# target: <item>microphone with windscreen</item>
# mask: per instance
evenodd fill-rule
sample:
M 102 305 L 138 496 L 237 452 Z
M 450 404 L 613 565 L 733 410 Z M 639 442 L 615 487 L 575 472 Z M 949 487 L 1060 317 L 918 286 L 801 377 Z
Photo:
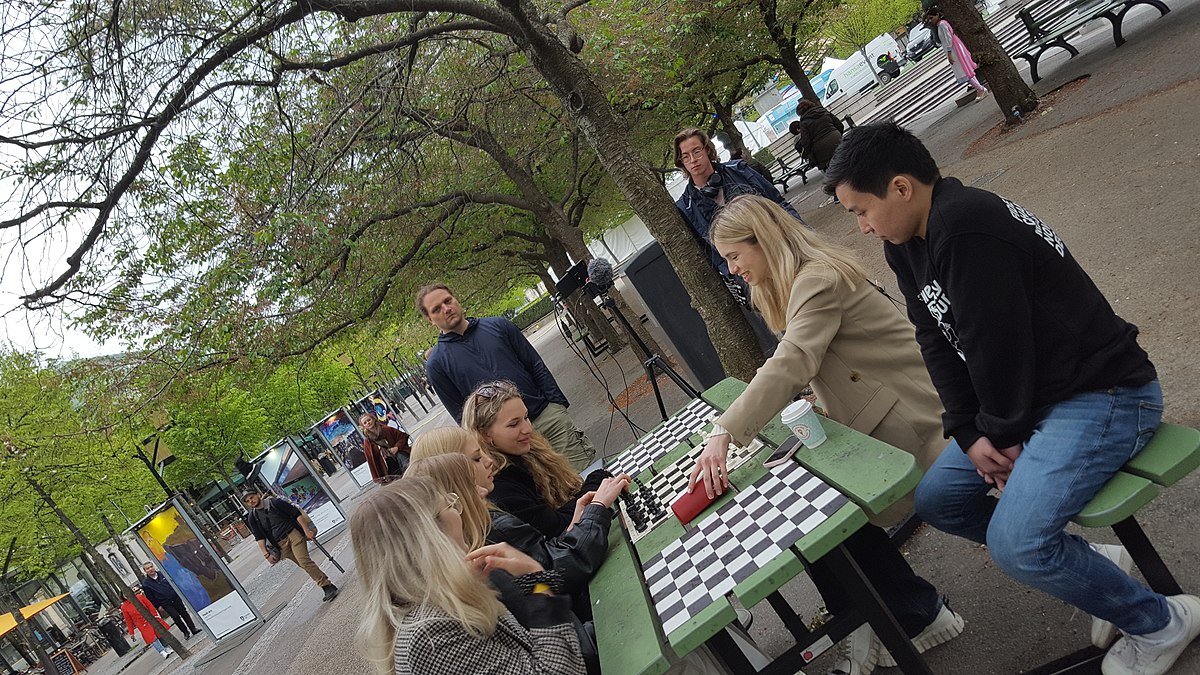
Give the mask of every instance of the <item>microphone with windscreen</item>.
M 614 275 L 613 268 L 610 262 L 603 258 L 594 258 L 588 265 L 588 284 L 594 288 L 593 292 L 598 293 L 603 292 L 612 286 Z

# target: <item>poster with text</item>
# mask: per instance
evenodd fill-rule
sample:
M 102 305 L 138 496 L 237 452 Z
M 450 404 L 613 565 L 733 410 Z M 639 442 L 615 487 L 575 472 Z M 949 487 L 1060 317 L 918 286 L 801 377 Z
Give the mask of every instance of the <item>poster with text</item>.
M 345 516 L 322 482 L 314 475 L 308 461 L 289 440 L 284 439 L 269 448 L 258 460 L 262 467 L 261 476 L 269 485 L 273 495 L 288 501 L 308 514 L 318 531 L 318 540 L 323 541 L 334 534 L 337 527 L 346 521 Z
M 366 462 L 363 445 L 364 437 L 345 409 L 338 409 L 314 426 L 321 437 L 331 449 L 337 461 L 350 471 L 353 478 L 360 487 L 371 483 L 370 469 Z
M 139 538 L 156 561 L 159 568 L 173 583 L 188 604 L 217 640 L 241 628 L 258 620 L 255 612 L 237 588 L 228 569 L 217 559 L 212 550 L 197 534 L 175 505 L 171 505 L 141 524 L 137 531 Z

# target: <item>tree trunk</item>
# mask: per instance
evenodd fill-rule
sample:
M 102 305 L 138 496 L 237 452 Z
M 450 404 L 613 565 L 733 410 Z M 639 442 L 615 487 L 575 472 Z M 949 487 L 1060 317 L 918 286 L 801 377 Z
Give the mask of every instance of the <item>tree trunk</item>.
M 157 620 L 121 581 L 107 564 L 102 563 L 94 565 L 93 574 L 99 573 L 100 577 L 120 590 L 122 597 L 130 602 L 134 608 L 150 626 L 154 626 L 159 638 L 179 655 L 182 660 L 189 658 L 191 654 L 182 643 L 168 630 L 161 627 Z M 36 479 L 27 476 L 26 481 L 48 507 L 53 511 L 60 521 L 71 533 L 82 548 L 82 557 L 85 561 L 89 555 L 94 559 L 101 558 L 87 537 L 74 523 Z
M 743 135 L 737 127 L 733 115 L 733 103 L 727 104 L 714 96 L 709 100 L 714 109 L 715 115 L 721 128 L 729 138 L 728 150 L 733 154 L 735 150 L 739 152 L 742 159 L 747 160 L 751 159 L 751 154 L 745 144 Z
M 135 578 L 137 578 L 140 566 L 136 558 L 120 534 L 116 532 L 106 515 L 101 514 L 101 519 L 105 527 L 119 551 L 126 561 L 130 568 Z
M 860 46 L 858 50 L 860 54 L 861 54 L 877 84 L 883 86 L 884 84 L 879 76 L 874 64 L 872 63 L 864 46 Z
M 49 656 L 29 627 L 26 619 L 20 611 L 22 603 L 6 581 L 9 570 L 12 555 L 15 549 L 16 537 L 14 537 L 9 545 L 2 569 L 0 569 L 0 615 L 9 614 L 14 618 L 16 635 L 31 647 L 37 660 L 41 665 L 45 673 L 52 673 L 56 672 Z M 23 654 L 22 658 L 28 661 L 32 661 Z M 18 644 L 18 640 L 13 640 L 14 646 Z
M 1022 119 L 1013 114 L 1014 109 L 1024 114 L 1034 111 L 1038 105 L 1037 95 L 1018 73 L 1016 65 L 1005 53 L 999 42 L 970 0 L 939 0 L 939 5 L 945 16 L 970 52 L 984 78 L 996 104 L 1004 115 L 1008 125 L 1018 124 Z
M 538 10 L 527 0 L 501 0 L 501 6 L 512 15 L 522 30 L 523 36 L 513 36 L 515 44 L 529 55 L 531 60 L 574 119 L 610 176 L 661 245 L 692 299 L 692 304 L 704 320 L 711 340 L 727 374 L 747 380 L 753 376 L 762 357 L 754 333 L 721 281 L 711 268 L 662 183 L 631 143 L 626 129 L 611 107 L 605 94 L 594 81 L 585 64 L 544 25 L 531 23 L 529 16 L 537 16 Z
M 101 566 L 107 567 L 107 563 L 97 563 L 93 557 L 88 555 L 86 551 L 81 551 L 80 556 L 80 560 L 84 566 L 92 576 L 96 583 L 99 592 L 103 595 L 105 600 L 113 607 L 119 607 L 121 600 L 121 594 L 119 588 L 113 586 L 110 579 L 100 570 Z
M 785 32 L 779 22 L 776 0 L 757 0 L 761 17 L 771 39 L 775 44 L 779 53 L 777 62 L 793 82 L 804 98 L 820 105 L 820 101 L 799 60 L 794 38 Z

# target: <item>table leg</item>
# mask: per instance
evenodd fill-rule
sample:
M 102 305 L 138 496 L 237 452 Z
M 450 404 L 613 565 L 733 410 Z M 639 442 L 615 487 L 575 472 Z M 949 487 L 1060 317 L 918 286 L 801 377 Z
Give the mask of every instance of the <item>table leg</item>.
M 753 666 L 726 630 L 722 629 L 706 642 L 712 649 L 714 653 L 730 672 L 738 675 L 756 673 L 757 669 Z
M 1182 589 L 1135 518 L 1131 516 L 1111 526 L 1114 531 L 1131 556 L 1152 590 L 1166 596 L 1182 594 Z
M 798 642 L 803 642 L 810 637 L 810 633 L 802 618 L 798 616 L 781 594 L 777 591 L 771 594 L 766 598 L 786 628 Z
M 882 643 L 894 657 L 901 671 L 907 675 L 932 675 L 932 671 L 904 633 L 895 618 L 844 546 L 839 545 L 816 563 L 828 565 L 838 580 L 844 587 L 856 607 L 860 608 Z

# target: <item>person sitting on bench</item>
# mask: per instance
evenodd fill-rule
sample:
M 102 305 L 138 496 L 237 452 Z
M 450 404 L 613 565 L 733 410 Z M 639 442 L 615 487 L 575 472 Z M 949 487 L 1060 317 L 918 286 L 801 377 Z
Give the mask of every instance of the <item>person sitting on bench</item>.
M 860 126 L 842 142 L 826 174 L 826 191 L 839 196 L 863 233 L 883 239 L 886 259 L 898 278 L 927 368 L 946 408 L 942 425 L 952 440 L 916 488 L 917 514 L 938 529 L 987 545 L 994 561 L 1005 574 L 1116 626 L 1125 634 L 1103 658 L 1104 675 L 1165 673 L 1200 631 L 1200 598 L 1190 595 L 1165 597 L 1148 589 L 1082 538 L 1063 530 L 1115 473 L 1144 447 L 1159 425 L 1164 401 L 1153 363 L 1137 342 L 1138 329 L 1118 316 L 1058 235 L 1032 213 L 1007 199 L 942 176 L 930 153 L 914 135 L 892 122 Z

